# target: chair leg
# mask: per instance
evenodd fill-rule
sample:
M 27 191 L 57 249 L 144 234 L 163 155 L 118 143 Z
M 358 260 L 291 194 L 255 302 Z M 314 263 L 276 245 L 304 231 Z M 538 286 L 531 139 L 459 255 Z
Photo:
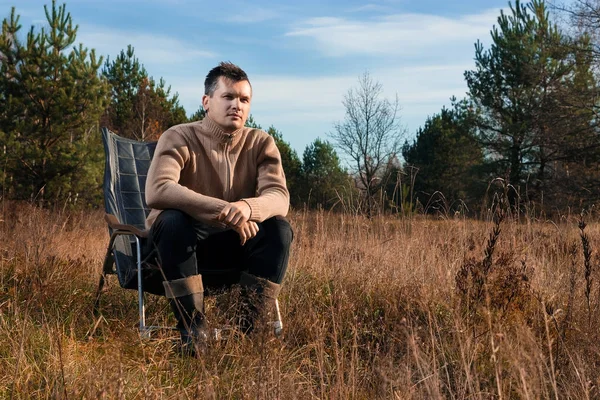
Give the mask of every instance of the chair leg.
M 98 287 L 96 292 L 95 299 L 93 307 L 93 314 L 97 316 L 99 312 L 100 298 L 105 284 L 106 278 L 106 274 L 103 272 L 100 277 Z
M 100 297 L 106 282 L 106 276 L 115 272 L 113 268 L 115 264 L 115 260 L 113 252 L 113 245 L 116 238 L 120 235 L 132 236 L 135 240 L 136 246 L 136 259 L 138 291 L 139 332 L 142 338 L 150 338 L 152 330 L 166 328 L 157 326 L 147 326 L 145 316 L 145 303 L 143 283 L 143 271 L 142 266 L 145 260 L 142 259 L 141 242 L 138 237 L 128 232 L 115 231 L 111 236 L 105 259 L 101 277 L 99 282 L 95 300 L 93 310 L 96 315 L 99 311 Z M 146 257 L 149 258 L 151 254 Z
M 115 237 L 113 236 L 110 241 L 107 250 L 104 261 L 101 275 L 99 281 L 98 287 L 96 292 L 95 301 L 93 307 L 93 312 L 95 316 L 99 312 L 100 298 L 106 282 L 106 275 L 111 272 L 114 264 L 114 257 L 112 252 L 112 248 L 114 241 Z
M 283 325 L 280 310 L 278 299 L 275 299 L 275 306 L 276 320 L 271 322 L 276 337 L 281 337 L 283 333 Z
M 140 335 L 145 338 L 149 338 L 151 330 L 146 326 L 145 315 L 145 307 L 144 300 L 143 283 L 142 264 L 141 247 L 139 238 L 134 235 L 136 243 L 137 274 L 138 284 L 138 292 L 139 314 L 139 327 Z

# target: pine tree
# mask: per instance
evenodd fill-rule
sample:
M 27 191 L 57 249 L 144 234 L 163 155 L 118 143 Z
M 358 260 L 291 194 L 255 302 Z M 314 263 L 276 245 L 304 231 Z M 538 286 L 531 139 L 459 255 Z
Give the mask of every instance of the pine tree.
M 282 133 L 272 126 L 266 132 L 273 137 L 281 155 L 282 164 L 286 177 L 287 186 L 290 193 L 290 201 L 293 206 L 298 206 L 302 204 L 301 194 L 300 192 L 302 175 L 302 164 L 296 152 L 283 138 Z
M 127 50 L 122 50 L 113 62 L 108 57 L 102 71 L 103 76 L 107 79 L 111 89 L 111 102 L 103 117 L 102 124 L 115 132 L 119 133 L 126 130 L 126 127 L 133 118 L 134 112 L 134 105 L 138 90 L 148 75 L 146 70 L 135 55 L 133 46 L 128 45 Z
M 516 207 L 519 200 L 536 199 L 541 201 L 543 193 L 556 173 L 556 161 L 566 160 L 570 149 L 576 148 L 580 145 L 572 139 L 583 134 L 589 138 L 591 134 L 589 116 L 574 109 L 577 103 L 593 102 L 594 91 L 582 90 L 583 85 L 576 83 L 578 79 L 584 79 L 586 67 L 578 55 L 586 52 L 586 41 L 571 41 L 551 22 L 544 1 L 534 0 L 526 6 L 517 0 L 508 15 L 502 12 L 491 33 L 493 43 L 487 50 L 477 41 L 475 55 L 476 69 L 465 73 L 471 100 L 477 114 L 478 136 L 487 153 L 487 161 L 493 166 L 497 176 L 505 178 L 512 189 L 509 193 L 511 204 Z
M 189 121 L 199 121 L 205 118 L 206 114 L 206 113 L 203 107 L 201 105 L 196 112 L 192 114 L 189 118 Z
M 147 71 L 134 54 L 134 49 L 130 44 L 126 51 L 122 50 L 118 57 L 113 61 L 107 60 L 102 71 L 111 86 L 111 103 L 102 121 L 105 126 L 125 137 L 143 141 L 150 141 L 157 140 L 161 133 L 170 127 L 188 121 L 184 108 L 179 103 L 178 94 L 171 95 L 171 89 L 162 78 L 156 81 L 148 75 Z
M 303 171 L 302 188 L 300 191 L 304 200 L 310 208 L 321 206 L 327 209 L 331 208 L 339 202 L 339 196 L 343 194 L 345 190 L 353 186 L 350 178 L 346 171 L 342 169 L 339 158 L 333 147 L 329 142 L 315 139 L 315 141 L 306 147 L 303 154 L 302 173 Z
M 473 134 L 473 126 L 469 114 L 462 109 L 458 103 L 451 109 L 443 108 L 440 113 L 428 118 L 424 126 L 417 131 L 417 135 L 411 145 L 407 142 L 403 145 L 402 153 L 407 167 L 411 168 L 415 171 L 412 189 L 416 200 L 429 212 L 434 211 L 438 207 L 444 208 L 445 213 L 457 209 L 466 204 L 471 210 L 483 194 L 482 185 L 485 189 L 485 178 L 483 167 L 483 151 Z
M 57 201 L 97 192 L 101 178 L 101 163 L 93 164 L 94 160 L 98 161 L 102 149 L 98 145 L 98 118 L 106 107 L 108 86 L 97 74 L 103 58 L 96 58 L 94 50 L 89 50 L 81 45 L 74 46 L 78 27 L 74 25 L 65 5 L 58 7 L 54 0 L 51 8 L 44 6 L 48 26 L 38 31 L 31 27 L 24 43 L 19 36 L 21 26 L 14 7 L 9 18 L 3 20 L 0 43 L 0 129 L 3 148 L 0 158 L 3 169 L 2 189 L 4 194 L 13 198 Z
M 280 153 L 282 161 L 282 166 L 285 173 L 287 186 L 290 193 L 290 201 L 293 206 L 298 206 L 302 204 L 302 183 L 302 164 L 296 152 L 283 138 L 283 134 L 273 126 L 270 126 L 266 132 L 273 137 L 276 145 Z M 249 116 L 244 126 L 251 128 L 263 130 L 261 126 L 252 115 Z

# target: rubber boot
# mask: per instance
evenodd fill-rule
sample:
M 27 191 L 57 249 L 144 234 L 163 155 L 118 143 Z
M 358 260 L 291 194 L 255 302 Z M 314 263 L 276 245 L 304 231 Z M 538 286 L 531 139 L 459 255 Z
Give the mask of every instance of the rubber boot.
M 242 309 L 239 321 L 239 326 L 242 333 L 247 334 L 252 333 L 259 324 L 267 325 L 273 329 L 273 333 L 279 338 L 282 334 L 282 323 L 277 300 L 277 297 L 281 289 L 281 285 L 245 272 L 242 272 L 240 280 L 240 285 L 242 290 L 241 309 Z
M 180 333 L 181 339 L 181 350 L 182 354 L 195 357 L 206 344 L 208 337 L 204 312 L 204 290 L 201 275 L 195 275 L 185 278 L 163 282 L 165 292 L 175 316 L 178 321 L 176 327 Z

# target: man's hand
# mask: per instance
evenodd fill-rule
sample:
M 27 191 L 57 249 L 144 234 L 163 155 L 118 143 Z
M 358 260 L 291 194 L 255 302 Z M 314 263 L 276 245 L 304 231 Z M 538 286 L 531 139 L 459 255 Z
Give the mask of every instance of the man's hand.
M 231 227 L 240 235 L 240 241 L 242 246 L 249 240 L 255 237 L 259 230 L 258 225 L 253 221 L 248 221 L 244 223 L 239 227 Z
M 251 210 L 248 204 L 244 201 L 240 201 L 232 202 L 225 206 L 217 218 L 218 220 L 231 227 L 235 229 L 243 226 L 249 219 L 251 214 Z

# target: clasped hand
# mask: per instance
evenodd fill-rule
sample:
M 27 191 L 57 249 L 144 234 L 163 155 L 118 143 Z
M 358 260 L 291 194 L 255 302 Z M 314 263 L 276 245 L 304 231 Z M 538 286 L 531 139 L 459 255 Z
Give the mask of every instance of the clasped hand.
M 259 230 L 258 226 L 254 221 L 250 221 L 251 210 L 248 204 L 244 200 L 230 203 L 224 207 L 217 219 L 230 227 L 238 233 L 241 241 L 241 245 L 243 245 L 249 240 L 256 236 Z

